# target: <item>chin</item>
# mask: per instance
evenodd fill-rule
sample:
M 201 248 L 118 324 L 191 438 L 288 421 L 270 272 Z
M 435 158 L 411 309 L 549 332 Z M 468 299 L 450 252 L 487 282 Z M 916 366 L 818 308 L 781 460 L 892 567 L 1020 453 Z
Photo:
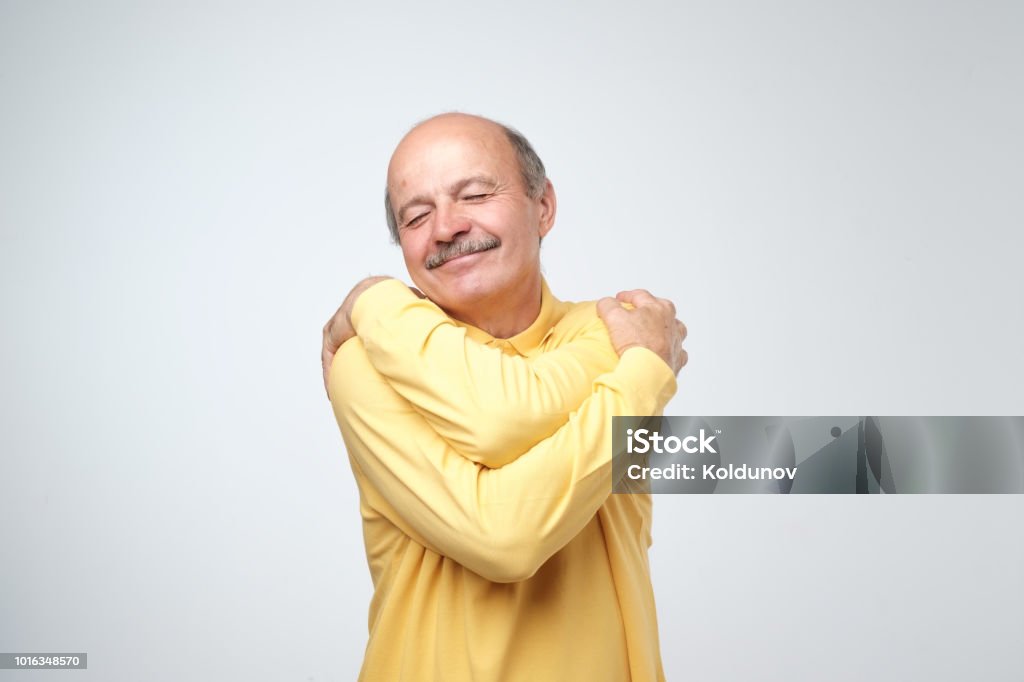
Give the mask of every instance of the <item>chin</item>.
M 471 308 L 476 304 L 493 298 L 501 291 L 501 287 L 489 277 L 484 276 L 480 273 L 464 273 L 432 288 L 438 295 L 429 297 L 443 307 L 460 310 L 465 310 Z

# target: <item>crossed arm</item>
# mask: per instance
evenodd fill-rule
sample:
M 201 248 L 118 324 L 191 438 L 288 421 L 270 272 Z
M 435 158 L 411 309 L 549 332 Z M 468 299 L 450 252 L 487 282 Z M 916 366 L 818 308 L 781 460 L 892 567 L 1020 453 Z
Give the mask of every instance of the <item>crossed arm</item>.
M 615 370 L 596 379 L 593 392 L 557 431 L 502 467 L 493 469 L 465 458 L 438 434 L 371 364 L 361 341 L 356 337 L 342 345 L 330 374 L 332 404 L 354 468 L 387 503 L 376 510 L 417 542 L 494 582 L 516 582 L 530 577 L 551 555 L 571 540 L 595 514 L 611 492 L 611 416 L 661 411 L 675 389 L 675 377 L 661 360 L 644 349 L 628 350 Z
M 351 313 L 352 326 L 364 346 L 369 361 L 399 395 L 406 399 L 440 436 L 464 457 L 493 469 L 503 466 L 542 440 L 552 435 L 591 393 L 595 378 L 613 369 L 619 360 L 603 323 L 595 317 L 569 342 L 533 358 L 513 356 L 468 338 L 465 329 L 457 325 L 432 302 L 420 298 L 398 280 L 386 280 L 370 288 L 358 298 Z
M 584 527 L 611 491 L 611 416 L 659 413 L 675 389 L 674 372 L 662 358 L 645 348 L 624 348 L 620 361 L 601 324 L 594 325 L 568 344 L 533 361 L 508 355 L 470 340 L 434 305 L 415 296 L 398 281 L 377 284 L 363 293 L 350 318 L 359 336 L 343 344 L 329 370 L 329 393 L 355 471 L 380 494 L 379 511 L 411 538 L 494 582 L 524 580 Z

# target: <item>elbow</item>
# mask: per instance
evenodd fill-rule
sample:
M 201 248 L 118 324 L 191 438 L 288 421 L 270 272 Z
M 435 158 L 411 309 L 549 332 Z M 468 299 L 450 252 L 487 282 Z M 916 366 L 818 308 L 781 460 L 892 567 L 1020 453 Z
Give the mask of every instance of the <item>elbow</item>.
M 458 444 L 457 448 L 467 456 L 490 469 L 498 469 L 512 463 L 527 453 L 541 441 L 553 433 L 554 429 L 525 428 L 512 414 L 506 412 L 499 416 L 481 418 L 475 423 L 486 424 L 488 428 L 479 428 L 472 434 L 472 438 Z
M 532 444 L 528 437 L 524 437 L 523 430 L 515 425 L 502 423 L 496 419 L 488 421 L 480 419 L 475 421 L 476 424 L 487 424 L 490 428 L 479 428 L 467 437 L 451 441 L 451 445 L 464 457 L 490 469 L 499 469 L 513 462 L 526 452 Z M 506 415 L 506 422 L 510 421 Z
M 525 537 L 518 534 L 509 535 L 502 534 L 498 536 L 492 536 L 478 545 L 481 550 L 478 555 L 465 563 L 466 567 L 489 581 L 497 583 L 516 583 L 532 578 L 549 557 L 543 548 L 537 537 Z
M 505 584 L 523 582 L 533 577 L 542 564 L 535 564 L 523 561 L 517 558 L 509 557 L 509 559 L 498 564 L 492 564 L 480 571 L 475 571 L 482 577 L 491 582 Z

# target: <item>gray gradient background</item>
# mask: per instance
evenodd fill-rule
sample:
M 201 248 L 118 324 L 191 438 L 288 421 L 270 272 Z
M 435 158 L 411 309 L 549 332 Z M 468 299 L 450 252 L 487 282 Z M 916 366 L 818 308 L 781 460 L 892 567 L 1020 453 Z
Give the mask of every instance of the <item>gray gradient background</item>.
M 0 212 L 3 333 L 0 337 L 0 651 L 87 651 L 89 671 L 0 672 L 0 680 L 353 680 L 365 645 L 369 590 L 353 482 L 319 374 L 320 327 L 357 277 L 405 271 L 386 237 L 380 201 L 387 158 L 402 132 L 418 118 L 449 108 L 481 113 L 518 125 L 538 147 L 558 191 L 560 217 L 542 252 L 547 276 L 559 297 L 582 300 L 640 285 L 673 299 L 691 330 L 689 362 L 669 414 L 1024 414 L 1021 293 L 1024 13 L 1021 3 L 700 3 L 566 6 L 529 3 L 271 4 L 0 1 Z M 661 497 L 657 499 L 652 565 L 669 680 L 1020 680 L 1024 674 L 1024 497 Z

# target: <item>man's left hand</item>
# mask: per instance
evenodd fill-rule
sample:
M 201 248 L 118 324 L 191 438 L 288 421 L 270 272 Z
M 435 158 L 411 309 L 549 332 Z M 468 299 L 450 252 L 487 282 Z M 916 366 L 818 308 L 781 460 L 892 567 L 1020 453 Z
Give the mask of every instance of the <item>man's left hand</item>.
M 344 342 L 356 335 L 351 320 L 351 313 L 356 301 L 361 294 L 376 283 L 392 278 L 388 276 L 372 276 L 359 282 L 346 297 L 340 307 L 325 325 L 323 329 L 323 342 L 321 355 L 323 371 L 324 385 L 329 397 L 328 381 L 331 365 L 336 352 Z

